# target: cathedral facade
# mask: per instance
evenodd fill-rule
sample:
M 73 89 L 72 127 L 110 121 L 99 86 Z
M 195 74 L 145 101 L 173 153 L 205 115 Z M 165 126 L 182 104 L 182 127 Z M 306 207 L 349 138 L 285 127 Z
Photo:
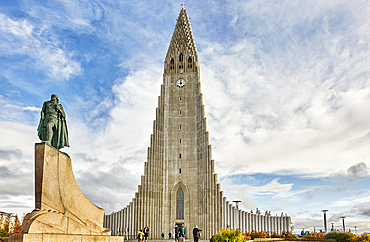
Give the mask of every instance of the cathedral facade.
M 251 231 L 251 230 L 276 232 L 289 231 L 291 226 L 290 218 L 286 216 L 273 216 L 268 212 L 261 214 L 258 210 L 254 213 L 241 210 L 229 202 L 221 190 L 212 156 L 212 148 L 209 142 L 209 134 L 207 130 L 200 79 L 200 72 L 198 55 L 188 16 L 186 11 L 183 7 L 180 12 L 166 56 L 164 66 L 163 82 L 156 111 L 156 119 L 153 124 L 153 132 L 151 136 L 145 164 L 144 174 L 135 196 L 129 204 L 121 210 L 105 216 L 104 227 L 112 229 L 112 235 L 120 235 L 130 239 L 135 239 L 138 231 L 148 225 L 150 229 L 149 239 L 160 239 L 163 232 L 167 237 L 169 232 L 173 234 L 175 224 L 184 224 L 187 231 L 187 238 L 192 238 L 191 230 L 197 225 L 202 230 L 202 239 L 209 239 L 220 230 L 227 227 Z

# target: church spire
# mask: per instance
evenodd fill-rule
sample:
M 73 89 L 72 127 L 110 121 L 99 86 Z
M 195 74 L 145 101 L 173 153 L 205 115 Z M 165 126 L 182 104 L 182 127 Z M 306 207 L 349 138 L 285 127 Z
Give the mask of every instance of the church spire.
M 191 28 L 190 21 L 183 3 L 182 5 L 183 7 L 180 12 L 177 21 L 167 53 L 165 63 L 166 66 L 164 70 L 168 69 L 168 70 L 172 69 L 177 70 L 177 68 L 173 68 L 178 65 L 181 66 L 181 54 L 183 57 L 183 62 L 187 64 L 190 61 L 193 67 L 191 71 L 197 71 L 199 65 L 198 60 L 198 56 L 194 38 Z

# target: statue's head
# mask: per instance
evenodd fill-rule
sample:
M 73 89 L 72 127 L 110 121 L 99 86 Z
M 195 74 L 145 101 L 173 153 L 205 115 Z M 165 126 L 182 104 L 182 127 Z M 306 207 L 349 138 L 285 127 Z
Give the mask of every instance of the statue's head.
M 57 101 L 55 102 L 59 103 L 59 100 L 57 95 L 56 94 L 52 94 L 51 96 L 51 100 L 53 101 Z

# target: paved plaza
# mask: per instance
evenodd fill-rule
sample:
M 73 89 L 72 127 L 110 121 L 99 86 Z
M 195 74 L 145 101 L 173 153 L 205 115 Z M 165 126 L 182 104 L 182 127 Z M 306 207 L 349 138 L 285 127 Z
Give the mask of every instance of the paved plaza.
M 174 242 L 174 239 L 168 240 L 170 239 L 151 240 L 149 238 L 148 242 Z M 186 239 L 185 242 L 192 242 L 195 240 L 191 239 Z M 124 241 L 131 242 L 137 242 L 137 240 L 126 240 Z M 200 242 L 209 242 L 209 240 L 197 240 Z

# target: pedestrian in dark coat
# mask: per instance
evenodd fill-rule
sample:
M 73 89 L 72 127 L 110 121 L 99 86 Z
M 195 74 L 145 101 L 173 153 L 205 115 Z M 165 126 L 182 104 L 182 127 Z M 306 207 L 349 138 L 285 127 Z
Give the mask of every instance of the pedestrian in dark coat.
M 174 230 L 175 240 L 176 242 L 179 240 L 179 236 L 178 227 L 176 223 Z
M 198 229 L 197 225 L 195 225 L 195 229 L 194 227 L 193 232 L 194 242 L 198 242 L 199 238 L 199 232 L 203 230 Z

